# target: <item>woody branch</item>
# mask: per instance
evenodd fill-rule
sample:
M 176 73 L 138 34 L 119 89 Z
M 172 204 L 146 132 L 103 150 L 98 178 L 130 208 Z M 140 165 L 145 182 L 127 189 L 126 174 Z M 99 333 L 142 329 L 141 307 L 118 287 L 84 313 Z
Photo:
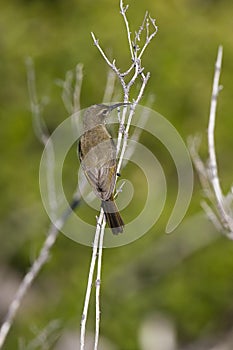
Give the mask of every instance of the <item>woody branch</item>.
M 56 221 L 51 224 L 41 249 L 37 257 L 22 280 L 10 304 L 4 320 L 0 328 L 0 350 L 4 344 L 8 334 L 12 326 L 23 299 L 29 291 L 30 287 L 43 267 L 49 259 L 51 251 L 57 239 L 59 232 L 62 228 L 72 212 L 78 205 L 81 198 L 79 188 L 85 184 L 79 184 L 79 186 L 74 193 L 72 202 L 70 206 Z M 33 62 L 31 58 L 28 58 L 26 62 L 27 72 L 28 87 L 33 124 L 35 133 L 38 139 L 45 147 L 46 144 L 47 170 L 47 184 L 49 200 L 51 210 L 55 213 L 57 205 L 56 193 L 54 187 L 54 155 L 53 144 L 49 138 L 49 134 L 46 125 L 43 120 L 42 116 L 43 104 L 38 101 L 36 86 L 35 72 Z M 71 77 L 70 72 L 67 76 L 65 82 L 63 82 L 63 100 L 67 108 L 74 112 L 75 108 L 78 108 L 79 104 L 80 91 L 82 83 L 82 66 L 77 65 L 75 87 L 75 94 L 71 97 L 69 94 L 69 86 Z
M 98 40 L 95 36 L 93 32 L 91 34 L 95 45 L 108 66 L 116 75 L 119 81 L 123 91 L 123 101 L 127 104 L 130 100 L 130 93 L 131 88 L 135 83 L 138 78 L 142 81 L 136 98 L 132 99 L 129 115 L 127 116 L 127 107 L 123 108 L 122 114 L 119 119 L 119 127 L 117 143 L 117 154 L 119 158 L 117 169 L 117 173 L 119 173 L 122 166 L 122 164 L 127 147 L 127 142 L 131 123 L 136 106 L 140 101 L 143 95 L 146 86 L 150 76 L 150 73 L 144 73 L 144 68 L 142 65 L 142 57 L 147 47 L 156 34 L 158 29 L 153 18 L 151 18 L 147 11 L 139 30 L 135 34 L 133 39 L 130 29 L 129 23 L 126 14 L 128 7 L 123 5 L 123 0 L 120 0 L 120 12 L 124 20 L 127 36 L 131 60 L 129 68 L 123 73 L 116 65 L 116 61 L 115 59 L 111 62 L 100 45 Z M 90 302 L 91 288 L 93 284 L 94 268 L 96 260 L 96 256 L 98 253 L 98 263 L 96 283 L 96 324 L 94 350 L 97 350 L 99 337 L 100 315 L 100 295 L 101 275 L 102 251 L 104 232 L 105 220 L 102 208 L 97 223 L 93 247 L 93 251 L 84 305 L 81 323 L 80 350 L 84 350 L 85 344 L 86 325 L 89 302 Z M 145 33 L 145 43 L 140 48 L 141 36 L 144 31 Z
M 195 137 L 189 140 L 189 144 L 190 152 L 202 186 L 205 195 L 209 203 L 203 200 L 202 206 L 210 220 L 212 221 L 216 228 L 228 237 L 228 238 L 233 239 L 233 216 L 232 212 L 233 194 L 232 189 L 225 197 L 222 191 L 219 178 L 214 136 L 216 115 L 217 101 L 219 93 L 222 88 L 219 84 L 222 62 L 222 57 L 223 51 L 222 46 L 219 46 L 215 68 L 210 108 L 208 128 L 208 149 L 209 157 L 206 165 L 204 164 L 199 155 L 198 150 L 200 142 L 199 138 Z

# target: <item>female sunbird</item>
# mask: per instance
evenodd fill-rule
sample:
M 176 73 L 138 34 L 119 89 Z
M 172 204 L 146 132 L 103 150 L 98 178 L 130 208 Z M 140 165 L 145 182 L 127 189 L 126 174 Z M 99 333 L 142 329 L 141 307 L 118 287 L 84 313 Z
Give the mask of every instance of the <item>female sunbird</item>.
M 79 157 L 83 171 L 93 190 L 97 197 L 101 199 L 103 208 L 107 222 L 113 233 L 114 234 L 123 233 L 124 223 L 118 209 L 115 203 L 113 194 L 115 186 L 117 166 L 116 151 L 116 147 L 112 138 L 105 125 L 106 118 L 113 109 L 127 104 L 125 103 L 119 103 L 109 106 L 102 104 L 97 104 L 90 107 L 84 112 L 83 119 L 83 134 L 79 141 Z

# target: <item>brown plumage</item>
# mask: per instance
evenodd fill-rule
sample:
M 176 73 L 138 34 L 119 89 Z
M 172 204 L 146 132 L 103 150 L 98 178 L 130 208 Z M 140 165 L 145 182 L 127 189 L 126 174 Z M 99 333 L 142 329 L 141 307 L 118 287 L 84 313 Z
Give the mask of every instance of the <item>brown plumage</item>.
M 116 159 L 116 147 L 112 138 L 105 126 L 105 119 L 112 109 L 117 107 L 122 104 L 112 105 L 114 106 L 96 105 L 92 106 L 85 111 L 83 118 L 84 132 L 79 141 L 79 156 L 82 168 L 97 197 L 99 197 L 102 201 L 102 206 L 108 224 L 114 234 L 122 233 L 123 231 L 124 224 L 113 198 L 113 194 L 115 185 L 117 164 Z

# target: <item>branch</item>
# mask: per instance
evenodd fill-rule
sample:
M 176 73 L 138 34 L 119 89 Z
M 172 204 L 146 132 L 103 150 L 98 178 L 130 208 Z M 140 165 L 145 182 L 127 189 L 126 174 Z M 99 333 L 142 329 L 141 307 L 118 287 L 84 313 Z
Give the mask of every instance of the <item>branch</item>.
M 50 136 L 48 130 L 44 121 L 41 115 L 41 111 L 43 110 L 43 106 L 42 103 L 39 103 L 37 95 L 36 86 L 36 82 L 35 71 L 33 61 L 30 56 L 28 57 L 25 62 L 27 71 L 27 80 L 29 97 L 32 116 L 33 125 L 35 134 L 40 142 L 45 146 Z
M 9 331 L 12 325 L 18 310 L 21 304 L 24 297 L 28 291 L 32 283 L 35 279 L 43 266 L 49 259 L 49 254 L 51 249 L 55 243 L 59 232 L 65 223 L 67 219 L 72 211 L 70 208 L 66 213 L 64 213 L 63 217 L 52 224 L 49 230 L 48 235 L 39 254 L 37 258 L 33 263 L 28 272 L 24 277 L 9 307 L 4 321 L 0 329 L 0 349 L 1 349 L 5 341 Z
M 146 19 L 146 23 L 147 33 L 146 41 L 138 57 L 140 60 L 142 56 L 143 55 L 145 50 L 151 41 L 157 33 L 158 29 L 157 25 L 155 23 L 155 19 L 154 19 L 149 16 L 150 17 Z M 149 33 L 149 29 L 151 23 L 153 27 L 153 31 L 150 35 Z
M 208 202 L 202 201 L 201 204 L 202 209 L 204 210 L 208 218 L 213 224 L 217 229 L 219 231 L 223 230 L 222 229 L 221 223 L 218 218 L 217 216 L 212 209 L 207 203 Z
M 154 95 L 149 95 L 149 98 L 147 99 L 146 106 L 147 104 L 148 108 L 145 109 L 144 108 L 140 117 L 140 128 L 136 128 L 130 139 L 136 142 L 129 147 L 130 146 L 128 146 L 125 152 L 125 154 L 124 158 L 125 158 L 124 162 L 122 162 L 122 166 L 124 169 L 128 163 L 135 151 L 136 144 L 138 141 L 140 137 L 143 130 L 143 128 L 146 124 L 149 117 L 149 109 L 152 105 L 154 101 Z
M 60 336 L 60 332 L 61 324 L 59 320 L 53 320 L 47 324 L 44 329 L 41 330 L 37 329 L 34 330 L 35 338 L 27 344 L 22 340 L 24 339 L 20 339 L 19 344 L 19 350 L 32 350 L 39 349 L 44 350 L 52 348 L 55 343 L 59 338 Z
M 81 110 L 81 103 L 80 105 L 81 97 L 81 93 L 83 78 L 83 64 L 79 63 L 76 67 L 75 84 L 75 86 L 73 96 L 73 113 L 75 113 Z
M 214 137 L 215 123 L 216 116 L 217 100 L 221 87 L 219 86 L 219 82 L 221 70 L 222 60 L 222 47 L 220 46 L 218 50 L 217 60 L 216 61 L 212 92 L 209 120 L 208 129 L 208 140 L 209 162 L 209 173 L 210 179 L 216 199 L 220 215 L 224 221 L 224 227 L 227 227 L 227 215 L 223 206 L 224 201 L 219 179 L 218 174 L 217 162 L 216 157 Z
M 94 350 L 98 350 L 99 333 L 100 325 L 100 317 L 101 313 L 100 308 L 100 297 L 101 277 L 102 259 L 103 243 L 104 235 L 106 222 L 104 217 L 103 223 L 101 227 L 101 231 L 100 236 L 98 247 L 98 258 L 97 273 L 96 284 L 95 282 L 96 288 L 96 324 L 95 335 Z
M 146 76 L 144 76 L 143 82 L 136 100 L 135 101 L 131 107 L 126 127 L 124 133 L 124 138 L 122 147 L 121 152 L 119 158 L 117 169 L 117 173 L 120 173 L 120 171 L 125 153 L 127 145 L 128 136 L 131 123 L 134 113 L 136 106 L 139 102 L 142 97 L 143 93 L 150 76 L 150 72 L 149 74 L 148 72 Z M 122 133 L 120 130 L 118 138 L 122 138 Z
M 135 57 L 134 56 L 133 46 L 132 45 L 131 34 L 128 21 L 126 16 L 126 12 L 128 8 L 128 6 L 127 4 L 124 8 L 123 1 L 124 0 L 120 0 L 120 12 L 123 17 L 125 23 L 127 35 L 129 47 L 132 61 L 134 61 Z
M 103 223 L 104 218 L 104 214 L 103 209 L 101 209 L 99 217 L 97 223 L 94 241 L 93 246 L 92 257 L 90 266 L 88 279 L 86 292 L 85 297 L 84 306 L 81 321 L 80 342 L 80 350 L 84 350 L 85 344 L 86 323 L 87 319 L 88 310 L 90 301 L 91 289 L 92 288 L 94 272 L 98 249 L 100 234 Z
M 0 349 L 1 349 L 11 328 L 19 308 L 32 283 L 36 278 L 43 266 L 49 259 L 50 252 L 57 239 L 59 232 L 66 222 L 72 212 L 79 204 L 81 199 L 80 192 L 77 186 L 77 189 L 74 194 L 70 207 L 65 210 L 61 217 L 56 220 L 55 223 L 52 223 L 48 231 L 47 236 L 38 255 L 38 256 L 31 266 L 21 282 L 10 305 L 0 330 Z M 55 210 L 57 203 L 55 189 L 53 185 L 54 168 L 54 159 L 53 144 L 51 143 L 47 129 L 41 115 L 42 107 L 38 101 L 36 89 L 35 72 L 33 62 L 31 58 L 28 58 L 26 62 L 28 86 L 31 109 L 35 133 L 39 140 L 44 145 L 50 146 L 46 147 L 47 151 L 47 174 L 48 191 L 50 199 L 50 208 Z M 78 93 L 76 99 L 76 104 L 78 101 Z
M 103 102 L 111 102 L 112 100 L 113 95 L 114 91 L 116 76 L 112 70 L 110 69 L 109 69 L 107 77 L 107 80 L 105 89 L 103 98 Z
M 205 166 L 198 154 L 197 144 L 193 141 L 189 146 L 191 155 L 196 169 L 199 176 L 202 187 L 205 192 L 207 197 L 212 204 L 213 210 L 206 202 L 202 205 L 208 216 L 218 230 L 221 230 L 228 238 L 233 239 L 233 218 L 231 209 L 231 205 L 233 201 L 233 197 L 231 191 L 226 197 L 223 195 L 219 179 L 216 155 L 214 137 L 216 114 L 217 104 L 217 100 L 219 93 L 222 88 L 219 84 L 222 62 L 222 57 L 223 51 L 222 46 L 219 46 L 215 69 L 211 99 L 208 129 L 208 152 L 209 154 L 208 167 Z
M 201 185 L 203 191 L 205 196 L 214 204 L 214 197 L 208 176 L 208 171 L 205 166 L 205 165 L 199 155 L 199 150 L 201 141 L 200 136 L 193 136 L 195 137 L 189 136 L 187 142 L 188 142 L 188 146 L 192 160 L 197 171 Z
M 137 41 L 140 41 L 140 36 L 145 27 L 145 23 L 147 23 L 146 28 L 147 32 L 146 41 L 144 44 L 139 57 L 137 57 L 137 47 L 132 43 L 131 34 L 129 27 L 129 23 L 126 16 L 126 12 L 129 6 L 123 6 L 123 0 L 120 0 L 120 11 L 125 23 L 128 42 L 132 62 L 127 70 L 123 73 L 121 73 L 119 68 L 116 67 L 115 59 L 111 62 L 99 44 L 99 40 L 95 36 L 92 31 L 91 35 L 95 45 L 106 63 L 118 78 L 123 91 L 123 100 L 126 104 L 129 100 L 131 87 L 135 84 L 137 78 L 140 78 L 141 85 L 139 92 L 130 108 L 129 114 L 127 119 L 127 107 L 123 107 L 121 117 L 119 108 L 118 112 L 119 126 L 117 144 L 117 155 L 119 155 L 119 159 L 117 169 L 117 173 L 119 173 L 127 146 L 128 134 L 136 106 L 142 98 L 146 85 L 150 76 L 150 73 L 143 74 L 144 68 L 141 64 L 141 59 L 145 50 L 157 32 L 157 28 L 154 21 L 149 16 L 148 20 L 148 12 L 146 12 L 143 22 L 137 34 Z M 93 277 L 96 260 L 97 250 L 99 254 L 98 261 L 96 284 L 96 316 L 95 339 L 94 349 L 97 350 L 98 346 L 100 321 L 100 288 L 101 274 L 102 254 L 105 220 L 103 210 L 101 209 L 97 224 L 89 273 L 81 323 L 80 350 L 84 350 L 87 315 L 90 300 L 91 288 L 93 281 Z M 152 34 L 149 34 L 149 25 L 152 23 L 156 29 Z M 134 71 L 128 81 L 126 80 L 128 76 L 134 69 Z M 131 149 L 131 154 L 134 152 Z

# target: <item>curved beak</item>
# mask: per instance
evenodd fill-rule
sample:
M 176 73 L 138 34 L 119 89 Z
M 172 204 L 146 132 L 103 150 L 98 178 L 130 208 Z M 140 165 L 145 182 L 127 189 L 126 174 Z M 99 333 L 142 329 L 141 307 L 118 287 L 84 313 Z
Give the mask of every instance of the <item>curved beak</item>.
M 131 103 L 124 102 L 126 103 L 122 102 L 124 103 L 119 103 L 112 105 L 109 106 L 109 110 L 112 111 L 112 110 L 121 106 L 124 106 L 131 105 Z

